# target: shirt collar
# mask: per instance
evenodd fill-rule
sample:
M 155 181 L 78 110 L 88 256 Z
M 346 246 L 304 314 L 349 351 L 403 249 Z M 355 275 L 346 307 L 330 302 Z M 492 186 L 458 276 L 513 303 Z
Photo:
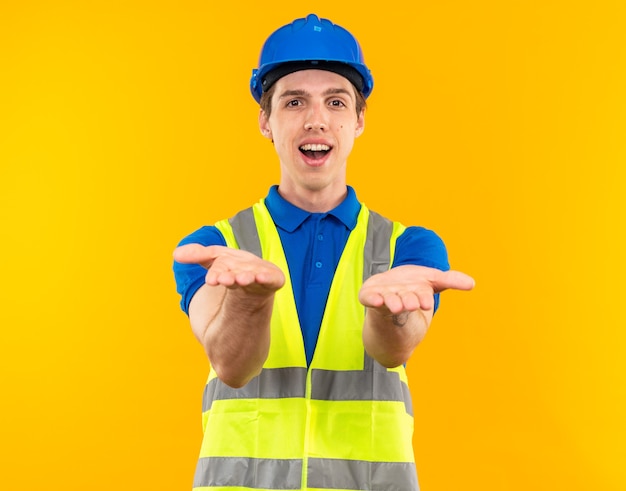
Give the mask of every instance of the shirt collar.
M 271 187 L 267 196 L 265 199 L 265 203 L 276 225 L 289 232 L 293 232 L 309 217 L 314 214 L 304 210 L 292 204 L 286 200 L 279 194 L 277 185 Z M 347 186 L 347 196 L 338 206 L 326 213 L 333 216 L 339 220 L 351 231 L 356 225 L 361 206 L 357 198 L 354 190 L 351 186 Z

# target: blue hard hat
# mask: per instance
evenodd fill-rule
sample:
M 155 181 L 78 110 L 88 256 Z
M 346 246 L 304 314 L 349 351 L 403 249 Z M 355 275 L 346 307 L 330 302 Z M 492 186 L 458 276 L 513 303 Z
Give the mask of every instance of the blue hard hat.
M 258 103 L 263 92 L 267 91 L 279 78 L 295 71 L 307 69 L 322 69 L 337 73 L 345 77 L 353 83 L 366 99 L 373 89 L 373 77 L 365 64 L 359 43 L 350 32 L 326 19 L 321 19 L 312 13 L 305 18 L 299 18 L 273 32 L 262 46 L 258 68 L 253 70 L 250 82 L 250 91 Z

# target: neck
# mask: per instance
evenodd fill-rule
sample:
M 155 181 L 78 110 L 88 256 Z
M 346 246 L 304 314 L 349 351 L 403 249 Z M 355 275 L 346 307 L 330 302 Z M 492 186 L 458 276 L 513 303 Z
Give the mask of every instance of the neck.
M 325 213 L 337 207 L 345 198 L 347 194 L 347 189 L 346 185 L 338 186 L 333 189 L 313 190 L 304 189 L 292 190 L 282 184 L 277 188 L 283 198 L 292 204 L 306 211 L 313 213 Z

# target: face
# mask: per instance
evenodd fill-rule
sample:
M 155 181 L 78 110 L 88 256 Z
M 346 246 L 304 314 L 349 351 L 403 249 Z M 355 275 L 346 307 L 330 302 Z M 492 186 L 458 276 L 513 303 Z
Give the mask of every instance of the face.
M 261 132 L 269 139 L 273 140 L 281 165 L 281 180 L 279 189 L 284 197 L 298 205 L 298 198 L 311 199 L 318 195 L 331 198 L 337 194 L 344 196 L 346 191 L 346 163 L 356 138 L 364 131 L 364 113 L 357 116 L 355 107 L 356 99 L 354 88 L 346 78 L 332 72 L 321 70 L 303 70 L 286 75 L 276 82 L 272 103 L 272 110 L 269 118 L 261 110 L 259 121 Z

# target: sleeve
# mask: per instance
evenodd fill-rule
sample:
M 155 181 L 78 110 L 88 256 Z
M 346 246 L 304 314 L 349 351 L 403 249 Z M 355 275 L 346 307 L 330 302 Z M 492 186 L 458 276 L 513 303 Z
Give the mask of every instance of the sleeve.
M 450 269 L 447 252 L 445 245 L 441 238 L 434 231 L 421 227 L 408 227 L 398 239 L 396 243 L 396 249 L 393 263 L 393 267 L 404 265 L 416 265 L 434 268 L 446 271 Z M 434 295 L 435 301 L 435 313 L 439 306 L 440 295 L 438 293 Z
M 204 284 L 206 273 L 206 269 L 200 265 L 194 264 L 184 264 L 174 261 L 173 268 L 177 292 L 181 295 L 180 305 L 182 310 L 187 314 L 190 302 L 192 298 L 199 288 Z M 225 239 L 219 230 L 213 226 L 205 226 L 192 233 L 180 241 L 178 246 L 193 243 L 197 243 L 204 246 L 215 245 L 221 245 L 226 246 Z

